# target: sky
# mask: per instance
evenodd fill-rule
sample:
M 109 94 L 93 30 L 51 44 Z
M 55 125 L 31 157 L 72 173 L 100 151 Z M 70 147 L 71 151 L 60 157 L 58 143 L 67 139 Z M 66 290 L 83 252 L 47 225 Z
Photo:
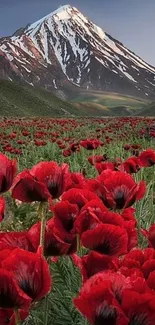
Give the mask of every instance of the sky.
M 18 29 L 36 21 L 45 16 L 59 7 L 66 4 L 70 4 L 78 9 L 91 20 L 99 26 L 106 32 L 121 42 L 127 47 L 149 63 L 155 66 L 155 0 L 70 0 L 68 3 L 68 0 L 4 0 L 0 0 L 0 37 L 11 35 Z

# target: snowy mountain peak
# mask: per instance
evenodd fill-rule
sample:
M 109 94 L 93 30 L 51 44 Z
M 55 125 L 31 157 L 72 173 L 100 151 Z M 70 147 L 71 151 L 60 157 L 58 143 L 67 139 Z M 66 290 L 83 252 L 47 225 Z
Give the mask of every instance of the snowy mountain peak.
M 151 98 L 155 98 L 155 68 L 147 63 L 134 53 L 128 49 L 121 43 L 109 35 L 94 23 L 92 22 L 76 8 L 69 5 L 64 5 L 53 12 L 32 24 L 30 24 L 16 32 L 12 37 L 4 38 L 0 40 L 0 65 L 0 75 L 6 75 L 6 78 L 15 78 L 24 80 L 29 83 L 56 90 L 63 89 L 64 85 L 75 86 L 88 90 L 97 90 L 119 92 L 140 97 Z
M 44 22 L 45 22 L 49 19 L 53 17 L 55 15 L 56 15 L 61 18 L 62 17 L 64 17 L 66 13 L 72 12 L 71 11 L 73 8 L 69 5 L 65 5 L 58 8 L 58 9 L 45 16 L 39 20 L 29 25 L 27 29 L 26 28 L 26 32 L 32 31 L 34 29 Z

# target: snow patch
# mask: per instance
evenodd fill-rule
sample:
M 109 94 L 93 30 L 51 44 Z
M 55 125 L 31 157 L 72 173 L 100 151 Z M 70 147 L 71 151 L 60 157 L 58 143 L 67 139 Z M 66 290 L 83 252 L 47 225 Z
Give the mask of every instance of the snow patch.
M 137 82 L 128 72 L 124 71 L 124 70 L 120 64 L 118 68 L 128 79 L 130 79 L 132 81 L 137 83 Z
M 105 36 L 105 34 L 103 30 L 98 26 L 94 24 L 93 27 L 94 25 L 94 30 L 97 35 L 102 39 L 100 40 L 104 40 Z
M 146 79 L 147 82 L 153 86 L 155 86 L 155 84 L 154 84 L 148 80 Z M 155 80 L 155 79 L 154 78 L 154 80 Z
M 56 81 L 57 80 L 53 79 L 54 88 L 57 89 L 58 89 L 57 84 L 56 86 Z
M 6 51 L 6 54 L 10 62 L 14 60 L 14 57 L 8 53 Z
M 131 67 L 139 72 L 139 69 L 132 65 L 131 66 Z
M 23 65 L 20 65 L 29 73 L 31 73 L 31 70 L 30 70 Z

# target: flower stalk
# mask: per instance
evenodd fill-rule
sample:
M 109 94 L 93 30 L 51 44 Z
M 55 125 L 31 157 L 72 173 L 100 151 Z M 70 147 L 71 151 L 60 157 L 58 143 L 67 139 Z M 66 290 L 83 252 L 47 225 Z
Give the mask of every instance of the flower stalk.
M 77 234 L 77 252 L 80 252 L 81 245 L 80 238 L 79 234 Z
M 43 202 L 41 202 L 39 206 L 38 213 L 39 217 L 41 221 L 40 239 L 40 245 L 42 248 L 43 253 L 44 251 L 44 246 L 45 236 L 46 220 L 45 207 L 45 203 Z
M 14 312 L 15 316 L 15 324 L 17 325 L 21 325 L 21 321 L 20 314 L 18 309 L 17 308 Z

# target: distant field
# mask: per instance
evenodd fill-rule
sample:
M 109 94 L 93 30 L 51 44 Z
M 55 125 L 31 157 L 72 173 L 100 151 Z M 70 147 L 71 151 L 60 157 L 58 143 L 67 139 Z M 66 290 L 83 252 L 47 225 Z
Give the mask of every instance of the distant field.
M 89 92 L 83 91 L 85 92 L 80 92 L 80 94 L 72 101 L 75 102 L 90 102 L 94 104 L 94 107 L 96 104 L 100 104 L 105 110 L 105 107 L 110 108 L 112 108 L 120 106 L 124 106 L 129 109 L 133 110 L 145 108 L 145 106 L 149 104 L 150 102 L 146 100 L 142 100 L 137 98 L 132 97 L 118 94 L 114 93 L 110 93 L 104 92 L 106 93 L 100 92 Z
M 138 112 L 138 115 L 141 116 L 151 116 L 149 117 L 154 116 L 155 116 L 155 102 L 150 103 L 152 104 L 146 105 L 148 106 L 144 108 Z

